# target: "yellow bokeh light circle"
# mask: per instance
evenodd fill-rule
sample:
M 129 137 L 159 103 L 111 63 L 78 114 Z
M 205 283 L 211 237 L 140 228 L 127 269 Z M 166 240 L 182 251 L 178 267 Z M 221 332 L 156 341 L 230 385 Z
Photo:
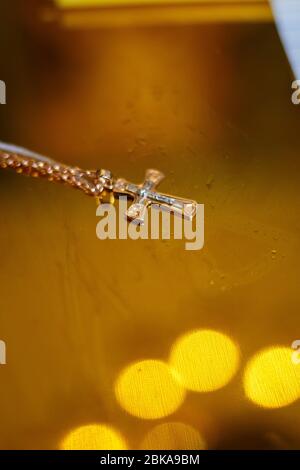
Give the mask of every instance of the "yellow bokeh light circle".
M 185 395 L 185 390 L 178 382 L 174 373 L 170 367 L 164 362 L 157 360 L 144 360 L 132 364 L 121 373 L 115 384 L 115 394 L 118 402 L 127 412 L 137 417 L 144 419 L 158 419 L 169 415 L 176 411 L 184 401 Z
M 270 408 L 280 408 L 288 405 L 300 398 L 300 365 L 293 362 L 292 357 L 293 352 L 290 348 L 277 346 L 265 349 L 257 353 L 249 362 L 245 370 L 244 377 L 244 386 L 247 397 L 253 402 L 261 407 Z
M 71 431 L 63 440 L 61 444 L 61 449 L 64 450 L 126 450 L 127 448 L 126 443 L 120 433 L 109 426 L 101 424 L 93 424 L 79 427 Z
M 203 438 L 197 430 L 191 426 L 183 423 L 172 422 L 161 424 L 153 428 L 145 437 L 140 448 L 143 450 L 202 450 L 206 448 L 206 444 Z
M 240 357 L 239 349 L 233 341 L 227 336 L 219 332 L 212 330 L 195 330 L 185 335 L 177 340 L 172 348 L 170 358 L 170 364 L 177 372 L 181 382 L 189 390 L 200 392 L 210 392 L 224 387 L 232 378 L 238 369 Z

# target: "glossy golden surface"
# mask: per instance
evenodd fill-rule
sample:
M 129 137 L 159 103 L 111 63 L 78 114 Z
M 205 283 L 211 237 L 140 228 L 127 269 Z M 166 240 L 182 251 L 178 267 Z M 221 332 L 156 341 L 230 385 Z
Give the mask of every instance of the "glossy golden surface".
M 17 13 L 14 2 L 1 2 L 0 78 L 7 82 L 8 104 L 0 107 L 1 140 L 12 141 L 49 155 L 58 160 L 86 167 L 109 167 L 115 174 L 139 183 L 147 167 L 157 167 L 168 176 L 161 186 L 161 191 L 193 198 L 205 204 L 205 246 L 201 252 L 185 251 L 183 241 L 101 241 L 96 238 L 96 207 L 93 200 L 71 189 L 5 172 L 0 172 L 1 247 L 0 294 L 0 338 L 7 344 L 7 365 L 0 365 L 0 445 L 2 449 L 58 448 L 78 434 L 77 427 L 100 425 L 104 443 L 117 439 L 120 447 L 136 448 L 160 445 L 159 433 L 170 447 L 229 448 L 297 448 L 300 444 L 297 426 L 300 404 L 293 393 L 293 404 L 271 410 L 250 400 L 245 389 L 245 370 L 259 351 L 280 346 L 287 348 L 300 337 L 299 258 L 299 109 L 291 103 L 291 73 L 273 24 L 209 24 L 194 26 L 76 30 L 64 29 L 53 23 L 44 26 Z M 183 401 L 175 393 L 172 414 L 146 420 L 127 411 L 123 401 L 116 396 L 116 383 L 134 363 L 152 360 L 168 365 L 173 346 L 193 330 L 212 330 L 230 338 L 239 350 L 238 368 L 224 387 L 208 392 L 186 392 Z M 163 398 L 154 386 L 152 404 Z M 222 358 L 225 364 L 228 357 L 223 347 Z M 268 392 L 277 394 L 271 382 Z M 93 427 L 92 432 L 93 445 L 97 445 Z

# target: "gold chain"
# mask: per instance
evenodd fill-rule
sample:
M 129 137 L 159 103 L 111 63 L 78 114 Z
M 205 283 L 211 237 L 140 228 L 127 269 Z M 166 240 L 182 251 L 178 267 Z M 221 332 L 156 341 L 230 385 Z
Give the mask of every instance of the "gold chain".
M 44 178 L 50 181 L 64 183 L 74 188 L 82 190 L 86 194 L 90 196 L 98 197 L 106 186 L 106 182 L 103 171 L 99 170 L 86 171 L 79 168 L 70 166 L 52 161 L 44 161 L 18 154 L 4 151 L 0 149 L 0 168 L 7 168 L 15 170 L 17 173 L 39 178 Z

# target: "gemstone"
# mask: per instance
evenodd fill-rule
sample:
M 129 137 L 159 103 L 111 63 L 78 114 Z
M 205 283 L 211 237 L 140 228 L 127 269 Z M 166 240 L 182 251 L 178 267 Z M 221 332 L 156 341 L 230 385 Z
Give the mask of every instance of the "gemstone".
M 112 174 L 109 170 L 103 169 L 102 169 L 100 173 L 100 177 L 101 177 L 105 179 L 111 180 L 112 178 Z
M 192 203 L 192 204 L 189 203 L 184 205 L 184 215 L 191 218 L 195 215 L 196 211 L 196 204 Z
M 126 187 L 126 181 L 123 179 L 118 179 L 115 184 L 114 186 L 114 190 L 117 191 L 121 191 L 119 192 L 125 191 Z

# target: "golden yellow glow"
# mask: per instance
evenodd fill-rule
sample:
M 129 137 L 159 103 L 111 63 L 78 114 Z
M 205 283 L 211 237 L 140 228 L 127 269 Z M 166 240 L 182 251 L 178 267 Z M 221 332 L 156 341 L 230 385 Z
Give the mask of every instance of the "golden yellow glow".
M 66 450 L 126 450 L 126 443 L 120 434 L 110 426 L 94 424 L 92 425 L 88 425 L 76 428 L 67 435 L 62 442 L 61 449 Z
M 116 397 L 121 406 L 129 413 L 140 418 L 147 419 L 155 419 L 170 415 L 181 405 L 185 397 L 185 390 L 177 381 L 174 373 L 168 365 L 161 361 L 155 360 L 144 360 L 131 365 L 122 372 L 115 385 L 115 391 Z
M 171 352 L 170 361 L 171 366 L 177 371 L 181 381 L 186 388 L 193 391 L 206 392 L 216 390 L 224 386 L 230 381 L 237 370 L 239 365 L 239 349 L 231 339 L 225 335 L 216 331 L 210 330 L 196 330 L 185 335 L 178 340 L 173 347 Z
M 169 0 L 56 0 L 56 2 L 60 7 L 65 8 L 71 8 L 94 7 L 98 7 L 112 5 L 128 5 L 147 4 L 145 5 L 154 4 L 161 4 L 180 3 L 184 3 L 185 0 Z M 191 0 L 192 3 L 199 3 L 199 0 Z
M 247 397 L 257 405 L 268 408 L 279 408 L 290 404 L 297 400 L 300 396 L 300 365 L 293 364 L 292 357 L 292 349 L 284 347 L 273 347 L 261 351 L 254 356 L 247 365 L 244 376 L 244 386 Z
M 155 24 L 179 24 L 215 22 L 254 22 L 266 22 L 273 21 L 272 11 L 268 0 L 56 0 L 57 5 L 64 10 L 65 13 L 61 19 L 63 26 L 72 28 L 82 26 L 88 27 L 103 26 L 120 26 L 136 24 L 150 25 Z M 134 8 L 137 6 L 143 6 L 143 8 Z
M 146 450 L 201 450 L 206 448 L 205 441 L 197 430 L 191 426 L 181 423 L 165 423 L 155 427 L 148 433 L 141 446 L 141 449 Z

